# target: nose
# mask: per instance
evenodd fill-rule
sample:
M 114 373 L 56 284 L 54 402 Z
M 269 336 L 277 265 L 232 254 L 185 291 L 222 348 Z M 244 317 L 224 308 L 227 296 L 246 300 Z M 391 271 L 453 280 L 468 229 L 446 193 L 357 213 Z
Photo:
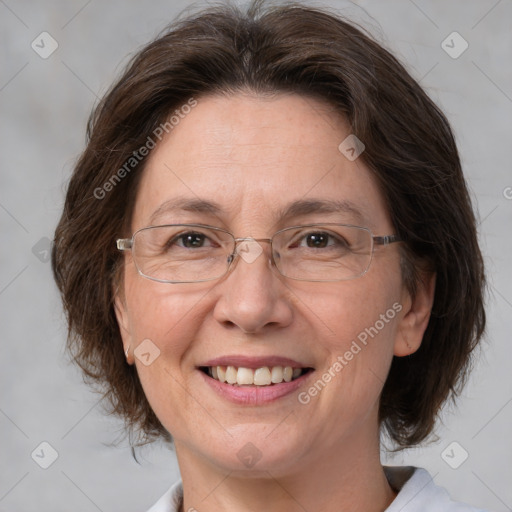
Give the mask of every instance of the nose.
M 250 239 L 243 241 L 237 247 L 237 253 L 229 273 L 217 286 L 219 295 L 214 310 L 214 318 L 226 327 L 237 327 L 245 333 L 257 333 L 272 328 L 284 327 L 290 324 L 293 318 L 293 312 L 289 289 L 282 282 L 283 278 L 271 269 L 270 248 L 267 244 L 259 244 L 256 240 Z

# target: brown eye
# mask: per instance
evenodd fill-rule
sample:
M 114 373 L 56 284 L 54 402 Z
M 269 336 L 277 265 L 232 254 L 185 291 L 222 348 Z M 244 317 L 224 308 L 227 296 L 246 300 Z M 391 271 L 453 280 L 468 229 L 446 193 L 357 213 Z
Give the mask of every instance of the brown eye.
M 307 247 L 312 248 L 324 248 L 329 245 L 329 235 L 325 233 L 310 233 L 305 238 Z
M 316 249 L 328 249 L 326 248 L 335 249 L 348 248 L 350 245 L 345 238 L 340 235 L 336 235 L 333 233 L 322 231 L 317 232 L 311 232 L 301 235 L 295 247 L 301 248 Z
M 211 247 L 213 246 L 211 239 L 205 234 L 200 232 L 185 232 L 174 236 L 169 239 L 165 245 L 165 250 L 180 249 L 180 248 L 191 249 L 197 249 Z
M 185 233 L 187 234 L 180 235 L 178 238 L 181 242 L 182 247 L 191 248 L 203 247 L 206 239 L 205 235 L 198 233 Z

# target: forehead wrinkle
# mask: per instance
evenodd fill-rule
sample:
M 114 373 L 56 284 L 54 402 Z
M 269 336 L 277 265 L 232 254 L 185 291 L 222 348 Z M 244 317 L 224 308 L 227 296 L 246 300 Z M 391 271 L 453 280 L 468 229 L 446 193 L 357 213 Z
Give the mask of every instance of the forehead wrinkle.
M 275 221 L 275 225 L 294 218 L 303 217 L 314 214 L 323 214 L 346 213 L 352 215 L 356 222 L 361 225 L 365 225 L 368 219 L 355 204 L 347 200 L 314 199 L 303 199 L 291 202 L 283 207 L 275 210 L 273 217 Z M 167 214 L 181 212 L 203 213 L 220 218 L 224 211 L 221 205 L 217 202 L 196 198 L 177 197 L 166 201 L 159 206 L 153 213 L 150 218 L 150 225 L 153 225 L 161 217 Z

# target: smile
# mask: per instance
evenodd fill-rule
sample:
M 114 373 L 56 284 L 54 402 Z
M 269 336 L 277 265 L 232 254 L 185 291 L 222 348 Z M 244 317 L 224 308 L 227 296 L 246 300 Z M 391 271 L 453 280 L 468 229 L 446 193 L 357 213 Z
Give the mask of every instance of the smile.
M 226 383 L 235 386 L 270 386 L 286 382 L 290 382 L 300 377 L 311 370 L 311 368 L 294 368 L 290 366 L 265 366 L 257 368 L 253 368 L 229 366 L 211 366 L 199 368 L 210 377 L 222 383 Z

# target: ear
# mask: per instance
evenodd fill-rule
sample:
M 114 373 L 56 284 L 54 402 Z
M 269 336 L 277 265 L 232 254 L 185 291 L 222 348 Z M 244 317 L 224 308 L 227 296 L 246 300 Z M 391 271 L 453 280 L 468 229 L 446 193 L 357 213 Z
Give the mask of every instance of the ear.
M 128 364 L 134 364 L 133 355 L 133 351 L 131 351 L 131 347 L 133 346 L 130 329 L 129 315 L 124 297 L 120 295 L 119 291 L 115 291 L 114 308 L 123 343 L 123 351 L 125 354 Z
M 434 299 L 436 275 L 434 272 L 427 274 L 423 274 L 417 285 L 415 296 L 413 298 L 409 291 L 404 288 L 402 298 L 403 314 L 398 327 L 394 348 L 394 355 L 400 357 L 412 354 L 418 350 L 420 346 L 429 321 Z

